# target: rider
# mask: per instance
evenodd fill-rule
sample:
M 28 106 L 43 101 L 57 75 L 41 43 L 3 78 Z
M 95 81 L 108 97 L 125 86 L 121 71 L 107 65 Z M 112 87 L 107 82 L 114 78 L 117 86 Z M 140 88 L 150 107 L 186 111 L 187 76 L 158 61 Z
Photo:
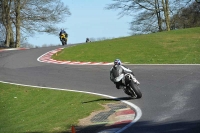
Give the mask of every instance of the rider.
M 60 34 L 59 32 L 60 42 L 61 40 L 61 35 L 64 34 L 65 36 L 66 42 L 67 40 L 68 35 L 64 29 L 61 29 Z
M 89 42 L 91 42 L 88 37 L 87 39 L 86 37 L 86 43 Z
M 117 89 L 121 89 L 122 85 L 121 87 L 122 81 L 118 82 L 116 82 L 113 80 L 122 74 L 130 73 L 134 76 L 134 80 L 133 81 L 137 84 L 139 85 L 140 84 L 135 77 L 135 76 L 132 71 L 133 70 L 131 70 L 128 68 L 122 65 L 121 61 L 118 59 L 117 58 L 114 62 L 114 64 L 112 68 L 110 70 L 110 80 L 115 84 Z

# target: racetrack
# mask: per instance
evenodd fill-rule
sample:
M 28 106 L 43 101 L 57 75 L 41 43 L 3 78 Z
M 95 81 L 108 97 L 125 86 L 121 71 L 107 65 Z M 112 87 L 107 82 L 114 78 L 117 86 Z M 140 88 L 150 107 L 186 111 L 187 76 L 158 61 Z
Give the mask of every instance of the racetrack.
M 133 70 L 137 78 L 141 83 L 140 87 L 144 97 L 140 99 L 132 99 L 128 101 L 138 106 L 142 111 L 142 116 L 139 121 L 123 132 L 130 133 L 137 132 L 141 133 L 154 132 L 186 133 L 190 132 L 195 133 L 200 133 L 200 103 L 199 105 L 200 97 L 199 98 L 200 90 L 200 65 L 128 65 L 129 68 Z M 11 82 L 37 86 L 70 89 L 104 94 L 124 99 L 127 99 L 127 95 L 121 90 L 117 90 L 114 85 L 109 79 L 109 75 L 110 65 L 62 65 L 38 62 L 37 58 L 47 52 L 62 47 L 61 45 L 57 47 L 53 47 L 33 49 L 10 51 L 6 51 L 0 52 L 0 81 Z

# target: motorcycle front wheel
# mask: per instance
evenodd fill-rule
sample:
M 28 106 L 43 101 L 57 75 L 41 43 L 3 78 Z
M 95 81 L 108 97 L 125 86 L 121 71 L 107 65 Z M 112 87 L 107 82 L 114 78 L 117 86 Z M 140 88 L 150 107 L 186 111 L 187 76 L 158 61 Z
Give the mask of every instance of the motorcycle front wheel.
M 132 96 L 133 98 L 136 94 L 136 98 L 141 98 L 142 96 L 142 94 L 140 90 L 139 86 L 132 81 L 130 83 L 130 89 L 132 93 Z
M 64 44 L 65 46 L 65 40 L 63 38 L 61 41 L 63 46 Z

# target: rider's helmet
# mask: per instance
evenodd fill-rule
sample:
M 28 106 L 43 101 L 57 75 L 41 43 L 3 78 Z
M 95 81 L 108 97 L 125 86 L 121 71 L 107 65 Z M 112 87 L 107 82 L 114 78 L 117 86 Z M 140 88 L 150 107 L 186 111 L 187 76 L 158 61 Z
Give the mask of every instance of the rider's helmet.
M 114 64 L 115 65 L 121 65 L 121 63 L 120 59 L 115 59 Z

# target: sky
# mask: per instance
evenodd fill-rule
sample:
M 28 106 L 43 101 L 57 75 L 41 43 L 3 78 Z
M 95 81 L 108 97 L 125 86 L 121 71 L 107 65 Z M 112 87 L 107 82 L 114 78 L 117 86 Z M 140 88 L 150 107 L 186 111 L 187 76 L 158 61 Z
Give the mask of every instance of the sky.
M 68 34 L 68 44 L 72 44 L 81 43 L 85 42 L 86 38 L 93 38 L 97 39 L 102 38 L 115 38 L 129 36 L 131 31 L 129 29 L 130 25 L 129 24 L 132 20 L 130 16 L 126 16 L 119 18 L 121 17 L 117 14 L 121 11 L 117 10 L 109 10 L 105 9 L 106 5 L 113 3 L 113 1 L 111 0 L 62 0 L 66 6 L 67 5 L 71 13 L 72 14 L 68 17 L 67 17 L 64 23 L 61 23 L 56 26 L 61 27 L 63 27 Z M 60 37 L 55 35 L 41 34 L 37 34 L 32 37 L 29 37 L 28 40 L 29 43 L 35 46 L 50 45 L 56 45 L 61 44 L 59 38 Z M 58 35 L 60 31 L 60 29 L 59 28 Z

